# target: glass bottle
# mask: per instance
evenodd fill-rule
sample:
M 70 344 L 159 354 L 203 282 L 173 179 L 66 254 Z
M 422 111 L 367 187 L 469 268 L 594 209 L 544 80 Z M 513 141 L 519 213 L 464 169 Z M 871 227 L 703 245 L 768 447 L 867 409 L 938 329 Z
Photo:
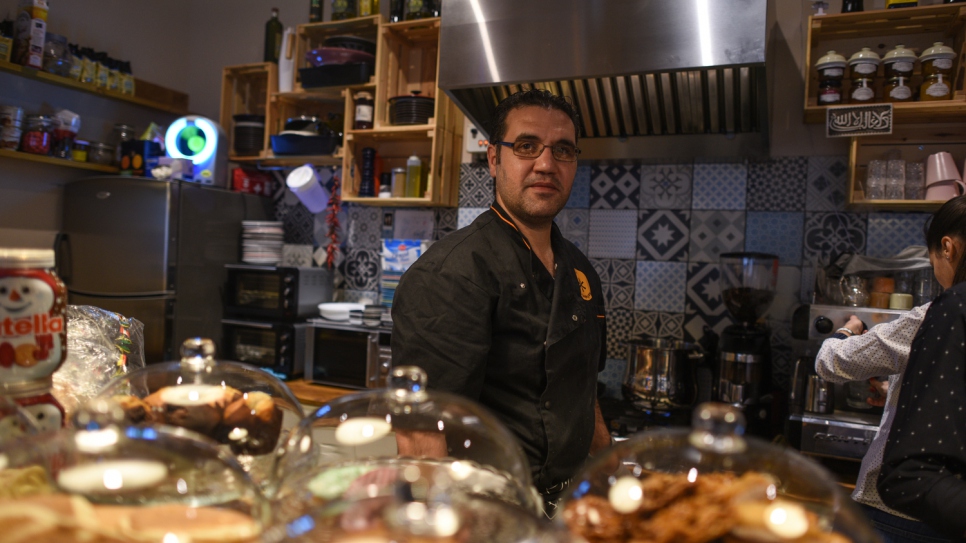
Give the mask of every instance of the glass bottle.
M 404 0 L 390 0 L 390 8 L 389 21 L 392 23 L 401 22 L 404 18 Z
M 407 159 L 406 170 L 405 197 L 420 197 L 420 186 L 422 177 L 421 172 L 421 161 L 415 153 Z
M 361 17 L 376 15 L 380 14 L 380 0 L 358 0 L 358 15 Z
M 356 17 L 357 10 L 356 7 L 356 0 L 332 0 L 332 20 L 335 21 L 351 19 Z
M 842 13 L 847 13 L 860 12 L 864 11 L 863 0 L 843 0 L 842 9 Z
M 264 56 L 263 62 L 271 62 L 278 63 L 281 49 L 283 32 L 283 25 L 278 18 L 279 12 L 278 8 L 272 8 L 272 15 L 266 24 L 265 29 Z
M 322 9 L 321 0 L 310 0 L 310 9 L 309 22 L 311 23 L 322 22 L 323 16 L 323 11 Z
M 433 0 L 406 0 L 406 7 L 405 20 L 411 20 L 434 17 L 434 4 Z

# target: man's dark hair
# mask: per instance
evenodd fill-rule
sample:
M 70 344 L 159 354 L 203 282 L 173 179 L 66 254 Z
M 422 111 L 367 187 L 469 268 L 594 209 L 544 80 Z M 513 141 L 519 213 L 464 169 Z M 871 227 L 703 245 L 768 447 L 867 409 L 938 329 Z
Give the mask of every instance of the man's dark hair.
M 526 91 L 519 91 L 509 96 L 498 104 L 491 122 L 490 141 L 495 142 L 503 141 L 507 129 L 506 118 L 511 111 L 519 108 L 531 106 L 558 110 L 568 115 L 574 124 L 575 132 L 575 145 L 579 134 L 578 115 L 572 104 L 565 98 L 544 90 L 533 89 Z M 501 147 L 497 146 L 498 153 Z
M 942 256 L 942 237 L 947 236 L 956 238 L 962 242 L 966 242 L 966 196 L 960 196 L 947 201 L 931 218 L 927 224 L 926 237 L 926 244 L 929 252 Z M 966 255 L 960 255 L 959 261 L 955 265 L 953 285 L 966 281 Z

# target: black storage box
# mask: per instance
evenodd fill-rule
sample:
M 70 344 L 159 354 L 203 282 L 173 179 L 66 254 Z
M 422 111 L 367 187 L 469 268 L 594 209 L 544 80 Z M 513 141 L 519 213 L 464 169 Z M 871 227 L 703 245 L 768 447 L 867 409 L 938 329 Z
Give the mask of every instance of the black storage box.
M 335 64 L 308 68 L 299 68 L 302 87 L 307 89 L 332 86 L 342 86 L 368 83 L 373 71 L 373 64 L 363 62 L 359 63 Z
M 307 136 L 292 134 L 271 135 L 271 146 L 275 155 L 329 155 L 333 153 L 339 141 L 336 135 L 331 134 L 329 135 Z

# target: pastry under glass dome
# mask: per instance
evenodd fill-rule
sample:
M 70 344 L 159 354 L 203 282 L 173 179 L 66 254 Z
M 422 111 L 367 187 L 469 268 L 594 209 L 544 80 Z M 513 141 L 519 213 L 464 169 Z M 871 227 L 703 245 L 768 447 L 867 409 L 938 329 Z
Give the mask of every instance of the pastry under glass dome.
M 271 521 L 271 504 L 235 459 L 208 440 L 180 428 L 125 425 L 122 408 L 108 400 L 96 400 L 76 413 L 75 428 L 27 437 L 0 449 L 0 526 L 4 526 L 2 539 L 9 543 L 45 541 L 176 543 L 192 542 L 233 543 L 256 541 Z
M 596 543 L 639 541 L 697 543 L 724 541 L 731 543 L 872 543 L 880 540 L 856 505 L 839 487 L 823 467 L 795 451 L 744 435 L 744 418 L 740 411 L 727 404 L 705 403 L 695 409 L 692 427 L 643 432 L 598 454 L 572 482 L 557 518 L 574 534 Z
M 181 361 L 153 364 L 118 378 L 106 386 L 98 398 L 110 398 L 122 405 L 128 423 L 176 426 L 199 433 L 212 439 L 231 452 L 255 481 L 270 494 L 276 489 L 275 454 L 284 445 L 285 437 L 304 417 L 301 406 L 288 387 L 277 378 L 256 367 L 236 362 L 214 360 L 215 348 L 211 339 L 193 338 L 185 341 L 181 349 Z

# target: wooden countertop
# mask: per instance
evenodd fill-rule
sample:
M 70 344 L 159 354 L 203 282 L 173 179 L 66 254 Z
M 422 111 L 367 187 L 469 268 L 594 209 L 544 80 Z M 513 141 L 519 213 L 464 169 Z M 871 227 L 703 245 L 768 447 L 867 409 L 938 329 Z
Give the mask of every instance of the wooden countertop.
M 298 400 L 304 405 L 317 406 L 327 403 L 339 397 L 358 392 L 359 390 L 334 387 L 330 386 L 309 383 L 302 379 L 287 381 L 286 383 Z

